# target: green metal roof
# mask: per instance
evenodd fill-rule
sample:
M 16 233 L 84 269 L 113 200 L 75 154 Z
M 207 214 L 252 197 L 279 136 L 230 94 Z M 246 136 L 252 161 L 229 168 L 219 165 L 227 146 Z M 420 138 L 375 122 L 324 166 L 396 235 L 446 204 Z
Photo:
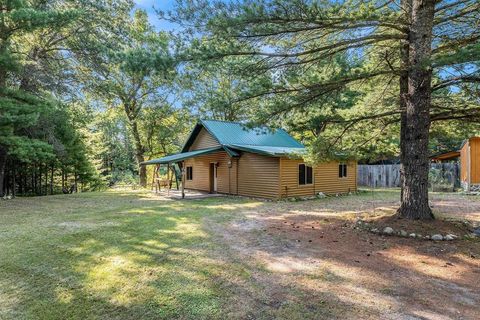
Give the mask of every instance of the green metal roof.
M 270 129 L 266 127 L 248 128 L 244 125 L 240 123 L 212 120 L 202 120 L 201 122 L 210 133 L 223 145 L 251 145 L 258 146 L 285 147 L 302 148 L 305 147 L 292 137 L 283 129 Z
M 165 164 L 178 162 L 186 159 L 201 155 L 212 153 L 217 151 L 224 150 L 222 146 L 217 146 L 219 147 L 216 147 L 204 149 L 187 152 L 179 153 L 167 156 L 162 158 L 154 159 L 140 163 L 143 165 L 158 164 Z
M 281 147 L 263 146 L 241 145 L 229 145 L 229 147 L 237 150 L 249 152 L 261 154 L 272 156 L 287 156 L 287 155 L 292 157 L 299 156 L 299 157 L 307 151 L 304 147 L 299 148 L 295 147 Z
M 183 148 L 181 153 L 176 154 L 157 159 L 154 159 L 141 163 L 145 165 L 154 164 L 165 164 L 178 162 L 190 158 L 222 150 L 227 152 L 232 157 L 240 155 L 236 151 L 242 151 L 256 153 L 271 156 L 301 156 L 305 151 L 305 147 L 288 134 L 284 129 L 270 129 L 266 127 L 248 128 L 243 124 L 236 122 L 230 122 L 214 120 L 201 120 L 193 129 Z M 188 151 L 202 128 L 204 128 L 219 142 L 220 146 L 216 147 L 192 151 Z
M 247 128 L 245 124 L 240 123 L 215 120 L 200 120 L 200 122 L 196 125 L 184 146 L 183 151 L 187 151 L 194 141 L 198 133 L 203 126 L 221 145 L 253 146 L 270 147 L 299 148 L 304 148 L 304 146 L 293 138 L 284 129 L 270 129 L 266 127 Z

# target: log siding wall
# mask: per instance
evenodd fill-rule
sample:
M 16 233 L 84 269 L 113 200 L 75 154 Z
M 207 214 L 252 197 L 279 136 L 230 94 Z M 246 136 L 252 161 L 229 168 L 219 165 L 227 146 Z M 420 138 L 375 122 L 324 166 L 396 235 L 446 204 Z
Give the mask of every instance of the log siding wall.
M 354 161 L 347 162 L 347 177 L 343 178 L 339 177 L 339 162 L 334 161 L 326 163 L 322 163 L 313 167 L 313 184 L 309 185 L 298 185 L 298 165 L 305 162 L 302 160 L 297 160 L 293 159 L 281 158 L 280 162 L 281 172 L 281 176 L 280 193 L 281 197 L 306 196 L 311 196 L 321 192 L 328 194 L 346 193 L 357 190 L 357 163 Z
M 480 138 L 476 137 L 471 138 L 465 143 L 460 151 L 461 176 L 461 182 L 467 184 L 467 183 L 474 184 L 480 184 Z
M 191 151 L 209 148 L 220 146 L 219 142 L 205 129 L 203 127 L 198 134 L 195 140 L 192 145 L 189 149 L 189 151 Z
M 186 180 L 185 185 L 186 189 L 194 189 L 210 192 L 210 163 L 214 162 L 218 162 L 217 173 L 217 192 L 229 194 L 237 194 L 237 160 L 229 157 L 227 153 L 222 151 L 222 152 L 215 153 L 201 156 L 185 160 L 185 167 L 192 166 L 193 180 Z M 232 167 L 228 169 L 228 161 L 232 159 Z
M 238 160 L 238 194 L 243 196 L 260 197 L 274 199 L 279 198 L 279 185 L 280 163 L 279 158 L 266 156 L 250 153 L 243 153 Z
M 477 138 L 471 138 L 470 141 L 470 156 L 471 176 L 471 183 L 474 184 L 480 184 L 480 138 L 475 137 Z

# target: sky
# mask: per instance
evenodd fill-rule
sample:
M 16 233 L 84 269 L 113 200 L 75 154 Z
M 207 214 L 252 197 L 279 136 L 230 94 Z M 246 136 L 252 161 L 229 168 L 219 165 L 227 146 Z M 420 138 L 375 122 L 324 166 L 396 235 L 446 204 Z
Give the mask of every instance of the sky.
M 176 25 L 163 20 L 160 20 L 157 16 L 154 9 L 165 11 L 172 10 L 175 2 L 175 0 L 134 0 L 136 7 L 137 8 L 145 10 L 148 14 L 150 23 L 159 31 L 163 30 L 164 31 L 171 31 L 175 29 Z

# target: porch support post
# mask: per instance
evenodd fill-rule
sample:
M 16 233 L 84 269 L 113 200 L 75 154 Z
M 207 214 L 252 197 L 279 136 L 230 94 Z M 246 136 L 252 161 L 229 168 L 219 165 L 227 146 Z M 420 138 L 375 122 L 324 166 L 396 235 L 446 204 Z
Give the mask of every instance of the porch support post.
M 155 190 L 155 193 L 158 193 L 160 191 L 158 177 L 158 173 L 160 169 L 160 164 L 156 164 L 154 168 L 153 178 L 152 185 L 152 189 L 154 186 Z
M 186 198 L 185 197 L 185 184 L 186 178 L 185 161 L 182 161 L 182 170 L 181 168 L 182 176 L 182 191 L 181 189 L 182 195 L 182 199 Z
M 168 163 L 167 166 L 167 182 L 168 184 L 167 195 L 169 195 L 171 187 L 170 178 L 170 163 Z

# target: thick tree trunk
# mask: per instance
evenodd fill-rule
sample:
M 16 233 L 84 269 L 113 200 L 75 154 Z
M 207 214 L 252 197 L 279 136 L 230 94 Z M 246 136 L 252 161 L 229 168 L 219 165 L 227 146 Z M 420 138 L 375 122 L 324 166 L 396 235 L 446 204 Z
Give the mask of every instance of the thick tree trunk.
M 135 154 L 138 166 L 139 166 L 139 172 L 140 184 L 143 188 L 147 186 L 147 173 L 146 166 L 140 164 L 145 161 L 144 152 L 144 148 L 142 144 L 137 124 L 136 119 L 129 118 L 135 145 Z
M 401 205 L 398 211 L 398 215 L 405 218 L 426 220 L 434 218 L 428 202 L 428 177 L 430 164 L 428 150 L 430 119 L 431 86 L 432 70 L 430 65 L 432 33 L 435 0 L 412 0 L 411 24 L 409 38 L 409 55 L 408 92 L 406 102 L 405 129 L 402 143 L 403 145 L 402 164 L 404 176 L 402 183 L 402 194 Z
M 6 148 L 1 145 L 0 146 L 0 198 L 4 196 L 4 187 L 5 173 L 5 169 L 7 158 L 7 152 Z
M 401 68 L 401 72 L 399 80 L 399 87 L 400 91 L 399 98 L 399 106 L 401 111 L 400 132 L 400 185 L 403 186 L 404 176 L 404 169 L 403 164 L 405 161 L 405 133 L 407 129 L 407 121 L 406 112 L 407 106 L 408 84 L 409 53 L 409 44 L 407 40 L 403 40 L 401 44 L 400 52 Z M 411 14 L 412 0 L 401 0 L 401 8 L 404 13 L 405 20 L 409 25 L 411 22 Z M 403 199 L 403 189 L 402 187 L 400 198 Z

